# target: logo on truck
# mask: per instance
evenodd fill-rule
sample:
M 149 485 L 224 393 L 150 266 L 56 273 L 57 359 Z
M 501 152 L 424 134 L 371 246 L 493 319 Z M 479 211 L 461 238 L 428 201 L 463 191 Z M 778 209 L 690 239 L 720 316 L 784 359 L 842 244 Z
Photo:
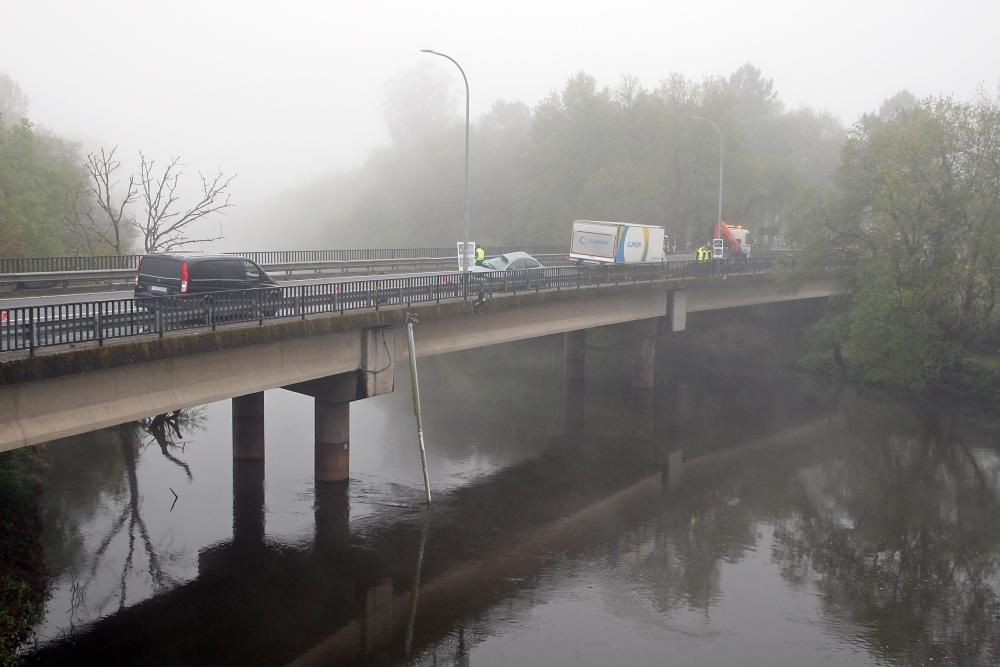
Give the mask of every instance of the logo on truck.
M 584 245 L 589 244 L 594 245 L 609 246 L 609 238 L 602 236 L 592 236 L 582 233 L 578 238 L 578 245 Z

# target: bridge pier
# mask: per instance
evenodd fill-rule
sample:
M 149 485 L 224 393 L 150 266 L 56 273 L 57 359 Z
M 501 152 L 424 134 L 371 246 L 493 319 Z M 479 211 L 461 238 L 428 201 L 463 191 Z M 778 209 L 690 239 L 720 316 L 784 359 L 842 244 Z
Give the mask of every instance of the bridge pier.
M 662 462 L 661 475 L 661 491 L 668 492 L 676 490 L 681 484 L 683 477 L 683 452 L 679 449 L 671 449 L 666 454 Z
M 585 369 L 586 345 L 586 330 L 578 330 L 564 333 L 564 403 L 565 433 L 572 435 L 581 435 L 584 429 Z
M 633 389 L 652 390 L 655 386 L 656 348 L 659 326 L 659 318 L 651 318 L 644 320 L 638 321 L 635 326 L 634 361 L 633 368 L 632 385 Z
M 349 539 L 350 535 L 349 524 L 350 506 L 348 485 L 325 482 L 316 482 L 314 486 L 315 492 L 314 519 L 315 524 L 314 545 L 319 552 L 328 557 L 343 557 L 349 549 Z
M 566 379 L 564 383 L 564 407 L 565 431 L 567 435 L 580 435 L 584 432 L 585 416 L 585 383 L 583 379 Z
M 235 460 L 263 460 L 265 455 L 264 406 L 264 391 L 235 397 L 232 400 L 232 416 L 233 456 Z
M 687 308 L 687 293 L 683 290 L 673 290 L 668 293 L 668 314 L 670 318 L 670 332 L 680 332 L 686 330 Z
M 315 482 L 346 482 L 349 477 L 350 402 L 340 402 L 317 396 L 315 400 Z
M 650 439 L 654 437 L 656 420 L 656 395 L 654 389 L 641 388 L 633 389 L 633 399 L 636 418 L 636 435 L 641 438 L 646 438 Z
M 575 380 L 583 380 L 585 376 L 586 336 L 586 330 L 580 330 L 576 331 L 571 331 L 564 334 L 564 377 L 566 381 Z
M 350 427 L 350 402 L 391 392 L 394 387 L 394 362 L 391 351 L 395 349 L 395 330 L 384 328 L 365 329 L 361 338 L 361 368 L 357 371 L 337 374 L 284 386 L 288 390 L 314 398 L 314 470 L 316 483 L 345 482 L 349 479 Z
M 258 546 L 263 544 L 265 532 L 265 489 L 264 485 L 265 475 L 265 465 L 263 459 L 238 459 L 233 461 L 233 541 L 234 545 Z

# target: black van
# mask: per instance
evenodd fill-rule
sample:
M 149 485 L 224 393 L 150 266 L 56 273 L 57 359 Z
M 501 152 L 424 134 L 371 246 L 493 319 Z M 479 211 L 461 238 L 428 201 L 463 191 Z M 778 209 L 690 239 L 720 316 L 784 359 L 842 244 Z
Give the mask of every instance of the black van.
M 271 316 L 276 312 L 281 289 L 274 280 L 252 260 L 236 256 L 168 253 L 143 255 L 139 260 L 135 285 L 135 298 L 140 299 L 149 299 L 148 303 L 156 303 L 156 297 L 183 295 L 206 295 L 205 300 L 212 299 L 208 294 L 237 290 L 260 289 L 267 291 L 248 301 L 264 305 L 264 314 Z

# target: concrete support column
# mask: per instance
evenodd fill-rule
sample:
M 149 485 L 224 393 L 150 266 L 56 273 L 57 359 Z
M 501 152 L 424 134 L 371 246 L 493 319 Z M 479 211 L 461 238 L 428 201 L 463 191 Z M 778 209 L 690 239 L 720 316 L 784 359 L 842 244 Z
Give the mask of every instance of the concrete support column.
M 568 332 L 564 334 L 564 345 L 565 349 L 564 360 L 564 379 L 568 381 L 571 380 L 583 380 L 585 373 L 585 350 L 586 330 Z
M 314 509 L 315 529 L 315 549 L 327 557 L 342 557 L 349 551 L 349 525 L 350 507 L 348 486 L 343 484 L 317 481 L 315 485 L 315 505 Z
M 265 455 L 264 414 L 264 391 L 252 394 L 234 397 L 232 401 L 232 415 L 233 455 L 234 459 L 255 460 L 263 460 Z
M 238 459 L 233 461 L 233 544 L 239 546 L 258 546 L 263 544 L 265 529 L 264 505 L 265 503 L 264 477 L 265 465 L 263 459 Z
M 585 412 L 585 382 L 581 379 L 567 379 L 564 383 L 564 406 L 565 430 L 567 435 L 579 435 L 584 432 Z
M 640 437 L 649 439 L 653 438 L 655 433 L 656 413 L 656 397 L 654 389 L 638 388 L 633 390 L 633 399 L 635 408 L 636 426 L 636 435 Z
M 675 290 L 668 293 L 668 311 L 670 318 L 670 330 L 674 332 L 686 331 L 687 300 L 687 293 L 682 290 Z
M 636 336 L 634 346 L 633 380 L 632 385 L 634 389 L 655 389 L 656 341 L 657 343 L 658 322 L 656 318 L 636 322 Z
M 333 402 L 317 396 L 315 403 L 315 482 L 346 482 L 349 477 L 350 402 Z
M 673 449 L 668 452 L 665 463 L 666 463 L 663 473 L 665 484 L 666 491 L 673 491 L 679 487 L 683 478 L 683 452 L 678 449 Z

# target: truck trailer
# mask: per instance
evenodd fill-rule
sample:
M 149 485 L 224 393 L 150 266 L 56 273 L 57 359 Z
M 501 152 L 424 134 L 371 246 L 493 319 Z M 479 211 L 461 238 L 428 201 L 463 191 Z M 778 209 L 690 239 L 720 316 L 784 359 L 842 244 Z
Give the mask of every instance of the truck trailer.
M 626 264 L 663 262 L 665 258 L 666 235 L 663 227 L 617 222 L 578 220 L 573 222 L 570 250 L 570 260 L 579 263 L 602 264 Z

